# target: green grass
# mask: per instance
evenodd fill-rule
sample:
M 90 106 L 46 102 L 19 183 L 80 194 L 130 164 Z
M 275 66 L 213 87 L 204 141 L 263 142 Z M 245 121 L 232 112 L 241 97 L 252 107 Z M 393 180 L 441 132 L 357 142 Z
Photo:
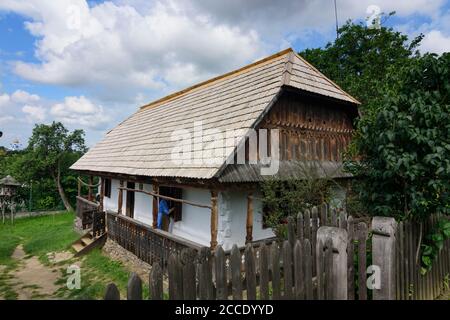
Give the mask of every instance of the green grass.
M 0 224 L 0 264 L 5 266 L 0 273 L 0 295 L 7 299 L 17 299 L 17 294 L 14 290 L 20 290 L 20 288 L 13 288 L 10 283 L 18 263 L 11 256 L 18 245 L 22 243 L 27 256 L 25 257 L 37 256 L 44 265 L 49 265 L 47 253 L 61 251 L 69 249 L 71 243 L 80 237 L 73 229 L 74 214 L 69 212 L 60 214 L 17 219 L 14 225 L 9 224 Z M 112 282 L 118 286 L 121 296 L 125 298 L 128 279 L 130 273 L 122 263 L 113 260 L 102 253 L 100 249 L 96 249 L 81 258 L 74 258 L 52 266 L 59 268 L 61 275 L 56 283 L 61 287 L 57 292 L 57 297 L 64 299 L 102 299 L 107 285 Z M 81 265 L 81 289 L 69 290 L 66 286 L 67 276 L 66 267 L 76 262 Z M 143 293 L 145 298 L 149 297 L 148 286 L 144 284 Z M 32 298 L 39 298 L 38 294 Z
M 20 243 L 22 243 L 27 254 L 34 255 L 44 259 L 46 253 L 54 251 L 59 251 L 67 249 L 72 242 L 76 240 L 79 236 L 73 229 L 74 213 L 63 213 L 61 214 L 51 215 L 17 219 L 13 226 L 9 223 L 0 225 L 0 264 L 7 265 L 13 264 L 14 262 L 11 256 L 16 246 Z
M 100 249 L 95 249 L 84 257 L 81 266 L 81 288 L 72 290 L 67 289 L 64 284 L 67 282 L 67 276 L 63 273 L 62 278 L 57 282 L 62 287 L 58 292 L 58 296 L 70 299 L 79 299 L 83 300 L 98 299 L 102 299 L 104 295 L 107 284 L 112 282 L 116 284 L 121 293 L 121 297 L 125 297 L 128 278 L 130 273 L 121 262 L 115 261 L 103 254 Z M 144 299 L 149 295 L 147 286 L 144 285 L 143 292 Z

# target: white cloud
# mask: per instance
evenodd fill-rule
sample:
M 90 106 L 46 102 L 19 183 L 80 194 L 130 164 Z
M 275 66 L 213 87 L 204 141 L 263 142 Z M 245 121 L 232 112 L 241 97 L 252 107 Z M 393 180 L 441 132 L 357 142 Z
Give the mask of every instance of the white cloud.
M 157 89 L 172 90 L 169 88 L 187 86 L 197 81 L 242 65 L 262 54 L 261 42 L 255 32 L 221 24 L 215 24 L 200 15 L 189 16 L 177 2 L 155 3 L 146 14 L 130 6 L 107 2 L 90 7 L 82 0 L 47 1 L 33 0 L 26 2 L 8 0 L 0 6 L 33 18 L 26 26 L 30 33 L 40 39 L 36 43 L 36 56 L 41 63 L 29 63 L 18 60 L 14 66 L 15 73 L 26 79 L 43 83 L 94 88 L 103 95 L 113 95 L 115 100 L 121 97 L 130 102 L 139 91 Z M 189 70 L 188 76 L 182 74 L 182 70 Z
M 432 52 L 440 54 L 444 52 L 450 52 L 450 35 L 444 35 L 441 31 L 437 30 L 433 30 L 427 33 L 426 33 L 420 47 L 421 52 Z
M 26 119 L 31 123 L 41 122 L 45 120 L 46 116 L 46 112 L 45 108 L 41 106 L 36 106 L 27 105 L 23 106 L 22 111 L 26 115 Z
M 16 103 L 21 103 L 23 104 L 32 103 L 36 102 L 40 100 L 40 98 L 39 96 L 35 94 L 31 94 L 25 91 L 21 90 L 16 90 L 11 96 L 11 100 Z
M 55 120 L 63 122 L 63 123 L 71 126 L 75 126 L 79 128 L 103 129 L 105 125 L 109 123 L 111 119 L 105 112 L 102 106 L 96 105 L 83 96 L 77 97 L 66 97 L 62 103 L 54 104 L 51 108 L 50 113 L 54 118 Z
M 1 94 L 0 97 L 0 108 L 3 108 L 9 105 L 10 103 L 10 97 L 9 95 L 5 93 L 6 94 Z

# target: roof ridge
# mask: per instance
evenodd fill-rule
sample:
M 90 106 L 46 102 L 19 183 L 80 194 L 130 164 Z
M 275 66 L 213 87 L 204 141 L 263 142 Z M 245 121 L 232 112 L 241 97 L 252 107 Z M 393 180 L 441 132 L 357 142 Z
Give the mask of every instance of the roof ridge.
M 211 84 L 229 77 L 236 74 L 252 69 L 257 66 L 289 53 L 291 57 L 291 53 L 295 53 L 292 48 L 288 48 L 279 52 L 254 62 L 245 66 L 207 80 L 196 84 L 156 100 L 150 103 L 141 106 L 139 110 L 144 110 L 150 107 L 155 107 L 159 105 L 164 102 L 170 101 L 177 98 L 182 96 L 187 93 L 199 88 L 204 87 Z
M 344 90 L 338 85 L 333 81 L 326 76 L 320 71 L 305 59 L 300 55 L 296 52 L 294 50 L 293 54 L 297 57 L 308 66 L 313 70 L 320 74 L 321 76 L 333 86 L 344 93 L 344 94 L 352 100 L 357 104 L 362 104 L 359 101 Z

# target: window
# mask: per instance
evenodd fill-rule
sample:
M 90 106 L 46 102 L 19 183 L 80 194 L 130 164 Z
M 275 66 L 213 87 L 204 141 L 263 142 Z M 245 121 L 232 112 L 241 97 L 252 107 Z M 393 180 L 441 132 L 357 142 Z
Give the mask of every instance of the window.
M 159 194 L 162 195 L 177 199 L 182 199 L 182 190 L 181 188 L 169 187 L 161 186 L 159 189 Z M 181 202 L 173 201 L 168 200 L 169 208 L 174 208 L 173 215 L 174 220 L 175 222 L 183 220 L 182 219 L 182 204 Z
M 104 192 L 104 196 L 110 198 L 111 198 L 111 179 L 107 178 L 105 178 L 104 181 L 104 188 L 105 188 Z

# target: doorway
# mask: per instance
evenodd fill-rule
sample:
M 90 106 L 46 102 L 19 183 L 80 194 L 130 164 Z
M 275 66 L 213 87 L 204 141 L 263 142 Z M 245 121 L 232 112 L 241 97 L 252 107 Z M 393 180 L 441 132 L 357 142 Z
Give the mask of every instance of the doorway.
M 127 190 L 126 197 L 126 215 L 131 218 L 134 218 L 134 213 L 135 197 L 135 193 L 136 192 Z M 127 182 L 127 189 L 135 189 L 135 183 L 133 182 Z

